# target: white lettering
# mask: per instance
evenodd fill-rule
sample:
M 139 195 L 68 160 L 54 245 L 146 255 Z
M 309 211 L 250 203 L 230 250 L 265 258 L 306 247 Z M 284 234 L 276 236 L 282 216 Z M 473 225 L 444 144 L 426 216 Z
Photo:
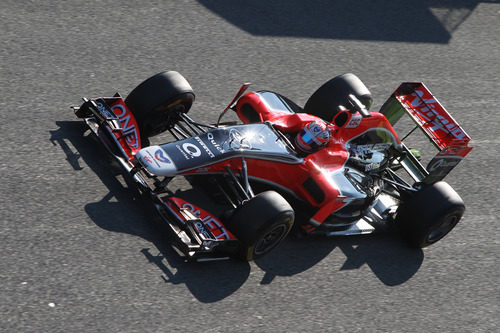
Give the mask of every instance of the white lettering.
M 211 158 L 213 158 L 216 156 L 213 153 L 199 137 L 194 137 L 195 140 L 198 141 L 198 142 Z
M 445 159 L 441 158 L 436 160 L 435 161 L 428 169 L 429 172 L 433 172 L 436 170 L 441 168 L 452 167 L 456 166 L 460 161 L 462 159 L 454 159 L 447 161 Z
M 438 102 L 434 99 L 425 99 L 421 97 L 424 95 L 424 92 L 419 90 L 417 90 L 411 95 L 415 96 L 414 100 L 411 103 L 412 106 L 417 107 L 423 104 L 432 104 Z
M 376 169 L 381 165 L 378 163 L 370 163 L 365 166 L 365 171 L 371 171 Z
M 433 133 L 440 129 L 447 133 L 451 133 L 455 138 L 460 139 L 465 139 L 465 134 L 460 129 L 457 124 L 452 121 L 453 120 L 447 118 L 436 110 L 436 106 L 435 103 L 439 103 L 435 99 L 431 98 L 427 99 L 422 98 L 425 92 L 417 90 L 411 95 L 415 97 L 409 104 L 412 106 L 414 111 L 427 122 L 433 124 L 429 128 Z
M 130 122 L 131 116 L 126 112 L 125 108 L 121 105 L 115 105 L 112 110 L 115 114 L 117 109 L 122 111 L 122 113 L 116 116 L 120 119 L 120 123 L 125 134 L 133 132 L 135 132 L 135 127 L 133 124 L 129 124 Z
M 207 133 L 207 137 L 209 141 L 219 152 L 223 153 L 225 152 L 223 148 L 216 142 L 212 133 Z
M 358 127 L 361 123 L 362 119 L 362 116 L 360 115 L 353 115 L 350 120 L 349 123 L 344 127 L 347 128 L 354 128 Z
M 203 235 L 207 238 L 212 238 L 212 236 L 205 228 L 202 222 L 197 221 L 195 224 L 197 230 Z
M 216 233 L 216 229 L 221 233 L 214 238 L 219 239 L 230 239 L 230 237 L 223 225 L 219 221 L 209 214 L 205 216 L 201 216 L 201 211 L 195 208 L 191 203 L 185 202 L 182 206 L 183 209 L 187 209 L 202 221 L 203 225 L 202 226 L 200 221 L 195 224 L 199 232 L 202 233 L 209 238 L 213 235 L 207 235 L 203 233 L 204 227 L 205 225 L 212 233 Z
M 110 111 L 105 105 L 100 102 L 98 102 L 96 103 L 98 111 L 105 115 L 108 118 L 115 118 L 116 116 L 111 112 Z
M 131 116 L 127 112 L 124 106 L 120 104 L 113 106 L 112 109 L 113 113 L 119 118 L 121 127 L 122 127 L 123 133 L 126 138 L 127 143 L 132 147 L 138 149 L 139 147 L 138 137 L 137 133 L 137 129 L 134 124 L 130 122 Z
M 196 145 L 189 143 L 186 143 L 182 144 L 182 149 L 188 154 L 192 157 L 198 157 L 201 155 L 201 151 Z

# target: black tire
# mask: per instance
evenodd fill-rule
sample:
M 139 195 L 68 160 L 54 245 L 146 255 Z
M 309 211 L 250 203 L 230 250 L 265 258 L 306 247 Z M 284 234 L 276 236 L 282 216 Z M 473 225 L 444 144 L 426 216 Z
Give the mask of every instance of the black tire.
M 194 92 L 186 79 L 180 73 L 173 71 L 158 73 L 140 84 L 129 94 L 125 100 L 127 106 L 136 118 L 141 134 L 141 138 L 145 139 L 161 133 L 173 126 L 178 119 L 178 112 L 187 113 L 189 110 L 195 98 Z
M 294 219 L 294 211 L 288 202 L 279 194 L 273 191 L 267 191 L 259 194 L 249 200 L 235 210 L 226 224 L 228 228 L 241 242 L 241 246 L 238 255 L 241 259 L 249 261 L 260 258 L 276 247 L 287 235 L 293 227 Z
M 426 247 L 438 241 L 448 234 L 456 225 L 460 220 L 465 210 L 465 206 L 462 199 L 448 183 L 441 181 L 423 188 L 411 196 L 401 204 L 398 210 L 396 218 L 396 225 L 402 233 L 411 246 L 421 248 Z
M 313 95 L 309 98 L 304 107 L 305 112 L 319 117 L 328 122 L 332 121 L 333 117 L 337 114 L 339 105 L 350 108 L 350 103 L 348 100 L 348 95 L 353 93 L 364 105 L 368 110 L 372 104 L 372 97 L 369 90 L 357 76 L 351 73 L 347 73 L 336 77 L 328 81 L 315 91 Z

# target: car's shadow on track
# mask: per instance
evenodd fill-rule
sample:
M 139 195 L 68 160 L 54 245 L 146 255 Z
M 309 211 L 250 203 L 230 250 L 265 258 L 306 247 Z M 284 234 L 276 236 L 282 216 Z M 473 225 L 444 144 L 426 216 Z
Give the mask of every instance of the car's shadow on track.
M 169 236 L 149 201 L 141 196 L 128 176 L 122 173 L 120 168 L 95 137 L 89 134 L 83 121 L 57 121 L 58 130 L 50 131 L 52 144 L 59 145 L 66 155 L 66 159 L 76 172 L 83 170 L 87 166 L 96 174 L 109 191 L 101 200 L 86 205 L 85 210 L 94 223 L 103 229 L 138 236 L 152 243 L 152 247 L 139 250 L 149 262 L 158 267 L 166 284 L 185 284 L 196 298 L 202 302 L 213 302 L 223 299 L 238 290 L 248 278 L 251 267 L 249 263 L 235 260 L 201 263 L 185 263 L 170 246 Z M 289 238 L 270 254 L 255 262 L 265 273 L 260 284 L 269 284 L 277 276 L 291 276 L 307 270 L 321 261 L 337 247 L 341 249 L 347 258 L 342 267 L 332 267 L 333 270 L 355 269 L 366 263 L 383 283 L 390 285 L 401 284 L 410 278 L 419 268 L 423 259 L 423 251 L 408 248 L 394 237 L 382 237 L 371 236 L 372 240 L 364 237 L 327 239 L 323 238 Z
M 423 262 L 424 254 L 421 249 L 410 248 L 396 234 L 375 234 L 367 235 L 329 238 L 323 237 L 310 237 L 298 239 L 291 237 L 287 239 L 276 249 L 265 257 L 256 261 L 257 265 L 266 273 L 260 284 L 268 284 L 277 276 L 291 276 L 302 272 L 312 267 L 329 255 L 334 249 L 338 248 L 346 258 L 341 266 L 332 266 L 331 272 L 358 269 L 364 265 L 368 265 L 376 276 L 385 284 L 391 286 L 402 284 L 413 276 L 418 270 Z
M 99 178 L 109 191 L 102 199 L 85 205 L 85 210 L 94 223 L 101 228 L 110 231 L 124 233 L 140 237 L 152 243 L 151 248 L 143 248 L 138 250 L 143 254 L 146 260 L 158 267 L 162 274 L 162 278 L 165 283 L 178 284 L 185 284 L 196 298 L 203 302 L 213 302 L 223 299 L 238 290 L 247 279 L 250 273 L 250 265 L 246 262 L 236 261 L 197 263 L 187 263 L 169 246 L 171 237 L 155 212 L 153 207 L 149 200 L 141 196 L 130 179 L 122 173 L 120 168 L 113 160 L 111 156 L 93 135 L 89 135 L 84 123 L 80 121 L 57 121 L 58 130 L 50 131 L 52 144 L 59 145 L 66 155 L 66 159 L 76 172 L 84 170 L 87 165 Z

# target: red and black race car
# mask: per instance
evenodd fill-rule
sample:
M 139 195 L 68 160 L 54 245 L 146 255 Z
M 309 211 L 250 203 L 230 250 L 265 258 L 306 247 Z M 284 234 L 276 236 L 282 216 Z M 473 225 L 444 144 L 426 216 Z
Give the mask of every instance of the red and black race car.
M 441 239 L 460 221 L 465 209 L 462 199 L 443 179 L 473 148 L 468 146 L 470 138 L 422 83 L 402 83 L 377 112 L 368 111 L 373 101 L 370 92 L 357 76 L 350 74 L 338 76 L 325 83 L 310 97 L 303 108 L 286 97 L 271 91 L 245 92 L 250 84 L 244 84 L 214 124 L 203 124 L 195 121 L 187 115 L 195 97 L 192 88 L 184 77 L 175 71 L 161 72 L 141 83 L 124 99 L 118 94 L 112 97 L 85 99 L 81 107 L 74 107 L 75 114 L 84 121 L 137 184 L 142 193 L 151 197 L 155 207 L 175 236 L 173 247 L 188 260 L 207 260 L 234 257 L 251 260 L 261 257 L 278 245 L 292 229 L 302 234 L 345 235 L 370 233 L 376 230 L 396 229 L 412 246 L 425 247 Z M 438 151 L 426 165 L 422 165 L 421 152 L 406 146 L 393 127 L 406 114 L 413 120 L 409 135 L 416 129 L 422 130 Z M 224 208 L 215 212 L 174 193 L 168 184 L 177 176 L 183 177 Z M 221 123 L 221 117 L 229 110 L 235 111 L 243 124 Z M 150 145 L 150 138 L 164 132 L 166 144 Z

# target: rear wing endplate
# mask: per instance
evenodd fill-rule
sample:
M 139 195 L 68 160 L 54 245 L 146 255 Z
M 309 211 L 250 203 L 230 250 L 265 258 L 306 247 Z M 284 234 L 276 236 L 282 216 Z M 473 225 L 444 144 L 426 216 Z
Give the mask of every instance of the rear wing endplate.
M 427 167 L 423 167 L 417 159 L 409 157 L 404 159 L 401 163 L 414 179 L 419 182 L 432 183 L 442 180 L 473 148 L 468 146 L 470 138 L 466 133 L 444 108 L 423 83 L 419 82 L 404 82 L 396 90 L 380 109 L 380 113 L 384 115 L 393 126 L 406 112 L 416 124 L 415 128 L 420 128 L 439 151 L 429 163 Z

